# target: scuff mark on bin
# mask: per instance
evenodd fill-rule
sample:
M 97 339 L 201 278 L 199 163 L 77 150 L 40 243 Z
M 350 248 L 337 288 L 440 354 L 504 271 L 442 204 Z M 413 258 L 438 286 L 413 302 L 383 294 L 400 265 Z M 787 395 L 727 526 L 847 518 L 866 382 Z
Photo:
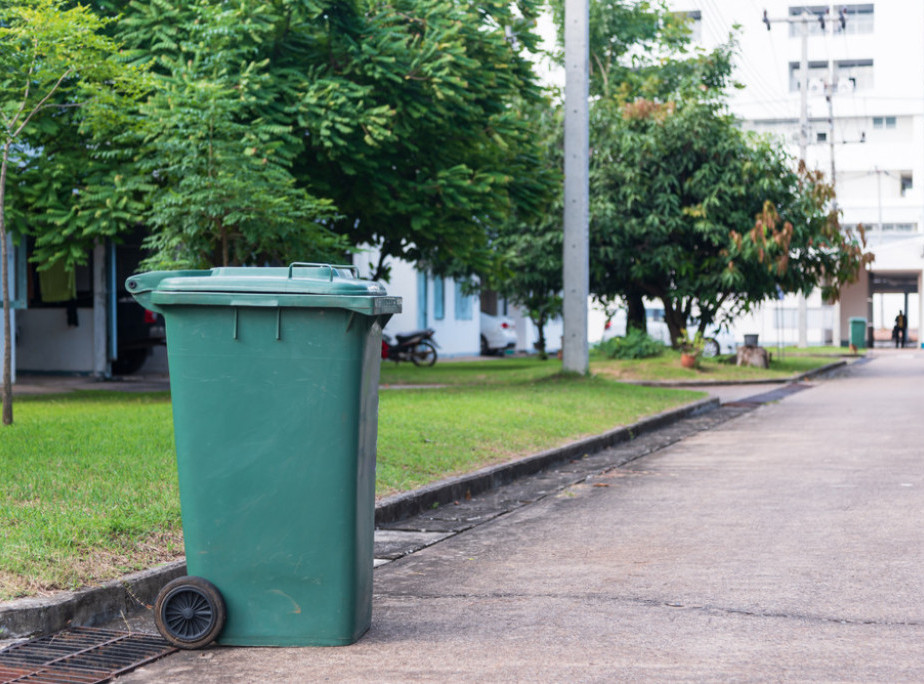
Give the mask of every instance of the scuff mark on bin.
M 271 593 L 279 595 L 287 599 L 292 603 L 293 607 L 292 614 L 301 614 L 301 608 L 297 602 L 290 596 L 284 592 L 278 589 L 269 590 Z

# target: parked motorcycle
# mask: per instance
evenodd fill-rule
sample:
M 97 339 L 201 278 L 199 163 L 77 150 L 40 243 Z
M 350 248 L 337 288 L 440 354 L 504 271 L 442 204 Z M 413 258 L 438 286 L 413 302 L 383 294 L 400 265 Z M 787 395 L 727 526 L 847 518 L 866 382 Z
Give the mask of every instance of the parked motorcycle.
M 396 362 L 405 361 L 410 361 L 418 366 L 433 366 L 437 360 L 436 343 L 432 338 L 436 331 L 429 329 L 425 329 L 402 334 L 396 334 L 394 341 L 387 335 L 383 335 L 381 356 L 383 360 L 392 360 Z

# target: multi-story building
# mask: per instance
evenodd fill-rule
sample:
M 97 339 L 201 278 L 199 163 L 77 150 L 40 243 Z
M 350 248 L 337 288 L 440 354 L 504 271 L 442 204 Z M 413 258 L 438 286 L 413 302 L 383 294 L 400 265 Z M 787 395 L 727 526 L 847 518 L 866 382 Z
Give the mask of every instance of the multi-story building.
M 893 0 L 859 3 L 823 3 L 801 4 L 786 0 L 670 0 L 671 10 L 687 13 L 693 20 L 693 39 L 708 48 L 727 40 L 734 29 L 738 47 L 735 78 L 746 87 L 730 93 L 730 107 L 745 129 L 775 135 L 797 158 L 803 154 L 809 167 L 821 170 L 834 179 L 843 225 L 862 225 L 875 260 L 857 283 L 844 289 L 838 304 L 825 304 L 817 293 L 804 302 L 793 296 L 767 305 L 737 324 L 739 333 L 758 332 L 762 343 L 848 343 L 850 318 L 865 318 L 881 343 L 887 343 L 898 310 L 908 314 L 909 338 L 916 346 L 922 313 L 922 270 L 924 266 L 924 38 L 924 3 Z

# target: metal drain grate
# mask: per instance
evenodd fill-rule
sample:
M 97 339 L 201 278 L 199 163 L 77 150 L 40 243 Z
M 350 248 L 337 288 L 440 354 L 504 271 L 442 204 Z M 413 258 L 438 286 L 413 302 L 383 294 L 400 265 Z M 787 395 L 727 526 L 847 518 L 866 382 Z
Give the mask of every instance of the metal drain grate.
M 92 684 L 103 682 L 178 650 L 157 635 L 131 633 L 83 627 L 77 627 L 15 645 L 0 652 L 0 684 L 24 683 L 35 684 Z

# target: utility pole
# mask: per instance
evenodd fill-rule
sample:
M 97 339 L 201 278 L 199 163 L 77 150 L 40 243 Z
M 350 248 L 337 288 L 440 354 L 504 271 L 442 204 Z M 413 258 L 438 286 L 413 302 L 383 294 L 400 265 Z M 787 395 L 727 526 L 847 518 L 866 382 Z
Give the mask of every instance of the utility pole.
M 804 10 L 797 16 L 789 16 L 784 18 L 770 19 L 765 9 L 763 16 L 763 21 L 770 32 L 772 23 L 800 24 L 801 29 L 800 92 L 799 165 L 808 165 L 806 160 L 808 141 L 808 46 L 809 24 L 817 20 L 823 31 L 826 27 L 826 17 L 829 11 L 826 7 L 825 14 L 813 15 Z M 797 299 L 798 311 L 798 347 L 807 347 L 807 302 L 804 294 L 800 292 Z M 828 100 L 830 116 L 832 183 L 834 182 L 833 129 L 833 113 L 830 94 Z M 846 13 L 842 7 L 839 14 L 839 18 L 842 28 L 846 26 Z
M 589 115 L 588 105 L 589 85 L 589 0 L 565 0 L 565 55 L 566 77 L 565 85 L 564 188 L 563 282 L 564 286 L 563 311 L 564 325 L 563 348 L 563 370 L 586 375 L 589 368 L 587 303 L 589 295 Z

